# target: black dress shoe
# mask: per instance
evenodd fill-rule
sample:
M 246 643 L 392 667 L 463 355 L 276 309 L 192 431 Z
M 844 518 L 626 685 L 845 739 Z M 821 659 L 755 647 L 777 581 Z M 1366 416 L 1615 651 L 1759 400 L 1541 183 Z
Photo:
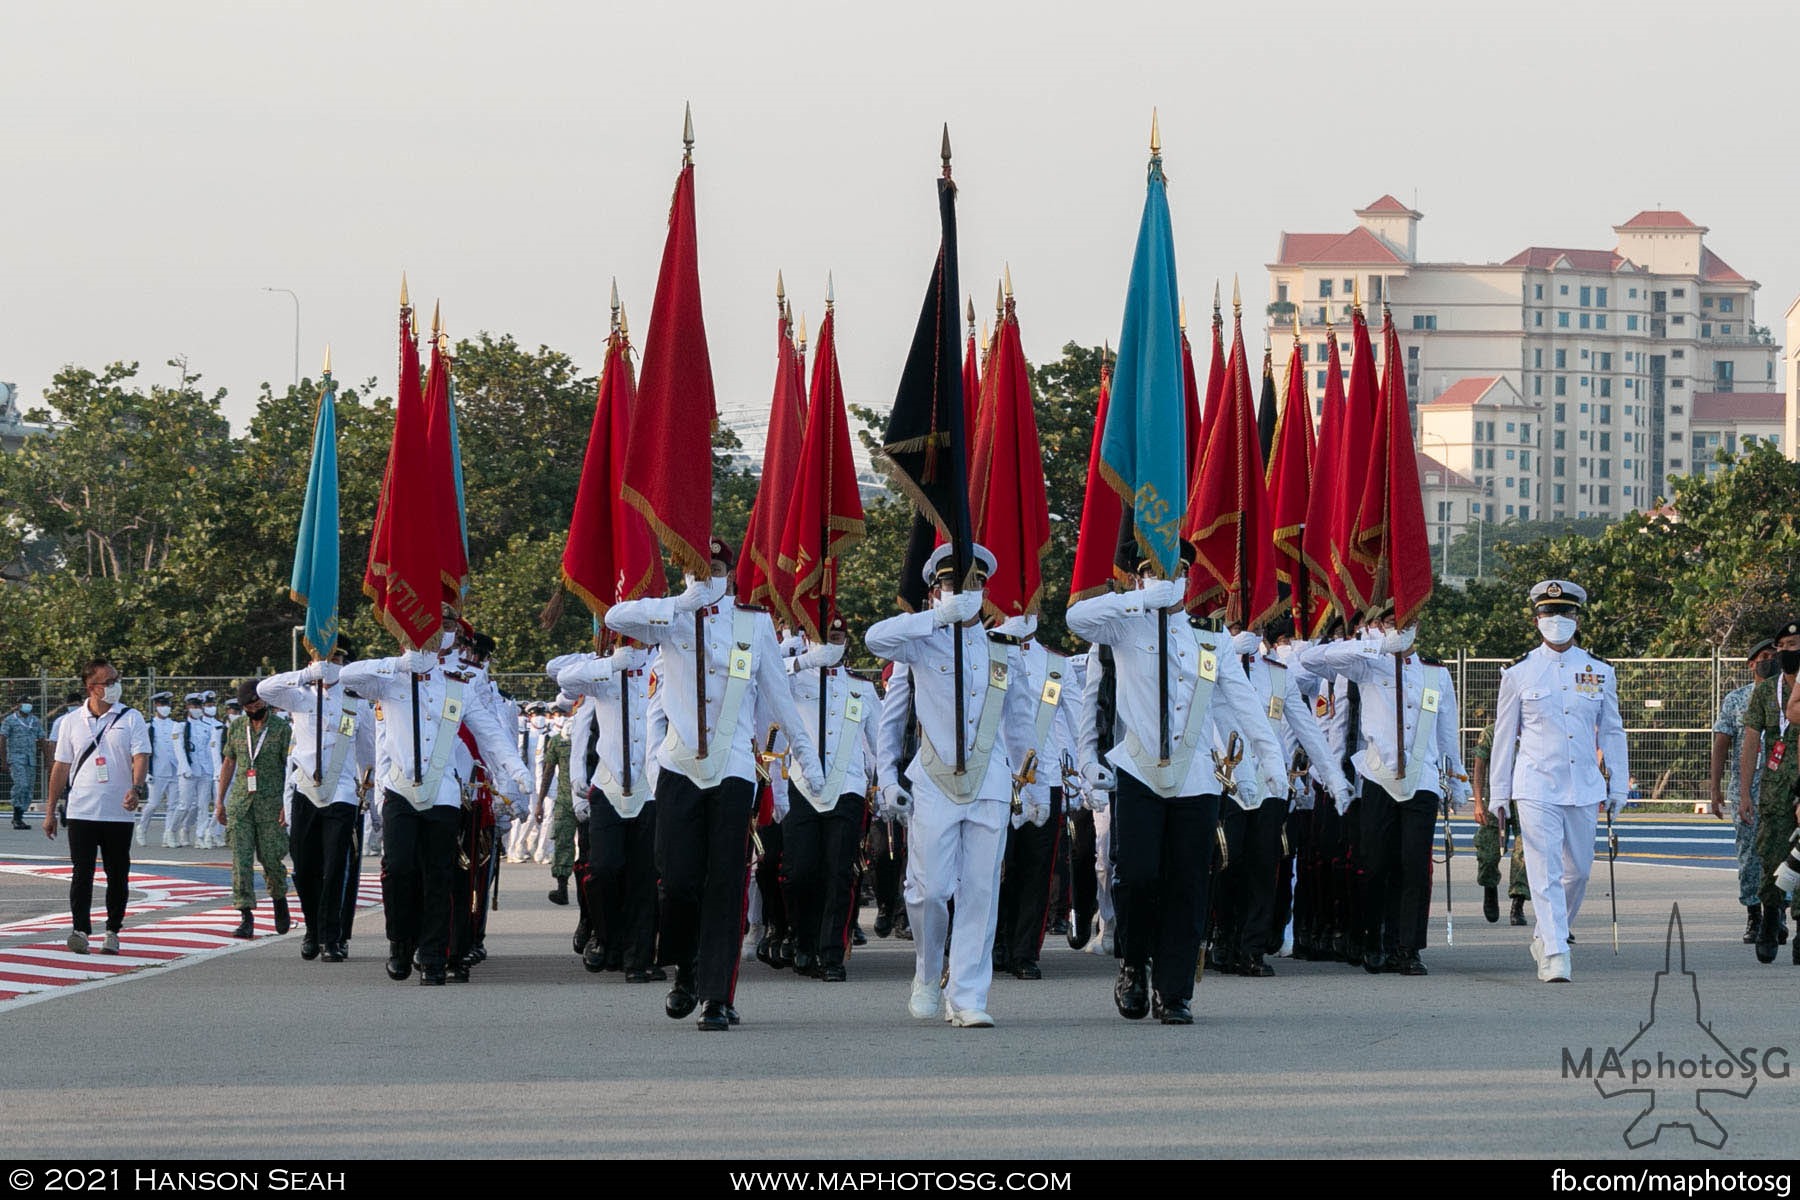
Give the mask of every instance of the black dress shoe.
M 883 912 L 877 915 L 873 925 L 873 930 L 877 938 L 886 939 L 892 934 L 894 922 L 890 914 Z
M 345 957 L 336 944 L 323 951 L 320 957 L 320 961 L 331 963 L 340 963 L 345 961 Z
M 1263 955 L 1259 953 L 1248 957 L 1243 972 L 1244 976 L 1262 978 L 1271 977 L 1275 975 L 1272 967 L 1267 964 Z
M 726 1016 L 730 1025 L 735 1026 L 741 1024 L 741 1018 L 738 1012 L 733 1005 L 727 1004 L 725 1007 Z
M 795 966 L 796 960 L 796 943 L 793 937 L 789 936 L 782 939 L 776 952 L 776 966 L 780 968 L 787 968 Z
M 721 1001 L 708 1000 L 702 1010 L 702 1015 L 698 1018 L 697 1025 L 702 1031 L 728 1031 L 731 1026 L 725 1003 Z
M 677 968 L 674 984 L 665 999 L 665 1013 L 672 1019 L 682 1019 L 692 1013 L 697 1003 L 692 972 L 691 968 Z
M 419 982 L 421 986 L 444 986 L 446 982 L 446 968 L 441 965 L 422 967 Z
M 287 901 L 285 896 L 273 897 L 273 910 L 275 931 L 277 935 L 284 935 L 291 929 L 291 918 Z
M 1483 914 L 1486 921 L 1491 924 L 1497 923 L 1499 919 L 1498 886 L 1485 886 L 1483 890 Z
M 408 978 L 412 971 L 412 961 L 411 950 L 406 944 L 399 942 L 390 942 L 390 955 L 386 964 L 386 971 L 391 980 L 400 981 Z
M 660 982 L 665 981 L 669 978 L 666 971 L 661 965 L 655 965 L 649 968 L 648 973 L 649 980 L 653 982 Z
M 1156 1016 L 1162 1025 L 1193 1025 L 1193 1018 L 1190 1000 L 1176 999 L 1163 1000 L 1159 994 L 1157 1006 L 1159 1010 Z
M 867 944 L 867 938 L 859 923 L 852 925 L 851 932 L 851 944 L 854 946 L 863 946 Z
M 1121 1016 L 1129 1020 L 1140 1020 L 1149 1013 L 1149 997 L 1145 977 L 1145 969 L 1140 966 L 1122 965 L 1114 990 L 1115 1005 Z
M 605 969 L 606 961 L 606 950 L 597 941 L 590 939 L 583 952 L 582 959 L 584 969 L 591 973 L 600 973 Z
M 1092 914 L 1077 912 L 1069 930 L 1067 941 L 1070 948 L 1078 950 L 1084 947 L 1091 938 L 1091 926 Z
M 607 971 L 617 972 L 624 970 L 623 959 L 623 950 L 614 951 L 609 949 L 605 959 L 605 967 Z
M 230 933 L 231 937 L 248 940 L 254 938 L 253 909 L 240 909 L 241 918 L 240 922 Z
M 1416 977 L 1429 975 L 1429 971 L 1421 959 L 1417 951 L 1405 951 L 1400 955 L 1397 968 L 1397 972 L 1402 975 Z
M 348 939 L 340 939 L 335 945 L 336 961 L 345 961 L 349 959 Z
M 311 961 L 319 957 L 321 951 L 320 942 L 309 929 L 303 936 L 300 948 L 300 956 L 307 961 Z
M 572 939 L 573 952 L 577 955 L 583 954 L 590 938 L 589 923 L 585 915 L 579 921 Z
M 817 966 L 817 959 L 812 953 L 804 951 L 798 951 L 793 955 L 792 962 L 793 968 L 797 975 L 806 976 L 814 976 Z
M 1042 974 L 1038 962 L 1030 960 L 1017 960 L 1012 964 L 1011 973 L 1020 980 L 1042 980 Z
M 488 954 L 484 944 L 478 941 L 469 953 L 473 965 L 477 965 L 487 960 Z
M 1524 912 L 1524 897 L 1519 897 L 1512 898 L 1509 919 L 1509 924 L 1516 927 L 1521 927 L 1527 924 Z
M 784 965 L 779 959 L 779 948 L 780 940 L 773 931 L 766 931 L 759 939 L 755 951 L 755 957 L 769 967 L 779 970 Z
M 818 978 L 825 982 L 847 982 L 847 974 L 845 966 L 841 964 L 830 964 L 822 966 L 819 971 Z
M 447 969 L 448 980 L 461 983 L 468 983 L 471 978 L 471 965 L 466 955 L 465 957 L 449 965 Z
M 1370 974 L 1380 974 L 1390 969 L 1390 959 L 1378 950 L 1371 950 L 1364 956 L 1363 965 L 1366 972 Z
M 635 968 L 626 971 L 624 978 L 627 983 L 647 983 L 651 980 L 649 975 L 645 970 Z

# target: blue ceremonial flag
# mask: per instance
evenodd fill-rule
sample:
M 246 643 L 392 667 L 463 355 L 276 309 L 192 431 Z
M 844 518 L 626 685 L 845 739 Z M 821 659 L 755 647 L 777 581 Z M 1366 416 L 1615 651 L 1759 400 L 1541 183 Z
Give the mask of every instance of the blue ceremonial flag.
M 460 447 L 456 409 L 456 392 L 453 378 L 448 383 L 449 432 L 455 488 L 455 496 L 465 562 L 468 556 L 468 542 L 463 470 L 460 453 Z M 467 585 L 465 580 L 464 591 L 466 595 Z
M 335 428 L 335 385 L 328 368 L 324 375 L 324 389 L 317 408 L 311 465 L 297 540 L 290 588 L 293 599 L 306 607 L 304 639 L 309 650 L 319 658 L 329 656 L 337 642 L 339 618 L 339 508 L 337 452 Z
M 1177 577 L 1180 567 L 1180 532 L 1187 496 L 1185 400 L 1178 289 L 1171 224 L 1158 141 L 1153 134 L 1147 193 L 1135 251 L 1101 449 L 1100 471 L 1106 482 L 1118 492 L 1131 515 L 1129 519 L 1140 553 L 1156 562 L 1165 578 Z

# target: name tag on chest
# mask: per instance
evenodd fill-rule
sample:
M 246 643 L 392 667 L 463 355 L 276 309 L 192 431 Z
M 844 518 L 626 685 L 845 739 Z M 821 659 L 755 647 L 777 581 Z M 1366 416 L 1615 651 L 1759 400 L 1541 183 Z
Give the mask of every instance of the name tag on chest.
M 736 643 L 731 653 L 729 665 L 729 674 L 731 678 L 746 680 L 750 679 L 752 659 L 750 647 L 742 643 Z

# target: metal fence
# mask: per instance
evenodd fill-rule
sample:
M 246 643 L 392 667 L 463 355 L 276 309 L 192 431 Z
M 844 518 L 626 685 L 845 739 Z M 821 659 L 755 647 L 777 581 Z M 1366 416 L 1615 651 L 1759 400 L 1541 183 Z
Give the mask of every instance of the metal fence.
M 1725 693 L 1752 680 L 1751 672 L 1741 659 L 1710 658 L 1613 659 L 1618 677 L 1620 705 L 1630 748 L 1631 770 L 1644 800 L 1689 804 L 1709 800 L 1710 730 Z M 1456 679 L 1465 756 L 1495 711 L 1500 674 L 1509 660 L 1459 656 L 1448 664 Z M 179 703 L 186 693 L 213 690 L 221 702 L 235 693 L 237 677 L 151 675 L 124 678 L 123 701 L 148 714 L 152 694 L 169 690 Z M 78 678 L 45 676 L 25 679 L 0 679 L 0 712 L 9 711 L 20 695 L 33 695 L 37 713 L 48 716 L 62 709 L 65 696 L 79 692 Z M 494 679 L 505 692 L 522 700 L 550 700 L 556 688 L 542 672 L 497 674 Z M 0 762 L 0 803 L 6 794 L 5 764 Z M 47 767 L 40 766 L 39 798 L 47 787 Z

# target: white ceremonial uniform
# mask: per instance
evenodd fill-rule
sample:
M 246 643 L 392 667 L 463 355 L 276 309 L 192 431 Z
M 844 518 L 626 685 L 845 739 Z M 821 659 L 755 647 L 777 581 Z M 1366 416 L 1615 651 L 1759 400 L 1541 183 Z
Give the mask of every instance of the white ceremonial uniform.
M 181 771 L 185 754 L 180 745 L 181 725 L 170 717 L 154 716 L 147 722 L 151 744 L 151 765 L 147 780 L 149 795 L 137 816 L 135 839 L 139 846 L 145 845 L 151 817 L 161 807 L 164 812 L 164 826 L 166 831 L 177 806 L 181 784 Z
M 883 704 L 873 684 L 853 676 L 839 665 L 823 668 L 827 679 L 826 728 L 821 741 L 818 707 L 821 651 L 814 649 L 787 660 L 791 688 L 799 715 L 822 754 L 822 767 L 829 780 L 837 771 L 839 754 L 849 753 L 843 768 L 840 795 L 863 795 L 876 776 L 876 733 L 883 717 Z M 848 697 L 854 695 L 860 699 L 861 713 L 854 737 L 844 738 Z M 788 804 L 806 802 L 795 789 L 789 788 Z M 839 796 L 821 798 L 828 806 L 836 803 Z
M 872 625 L 863 639 L 870 654 L 904 665 L 921 738 L 918 753 L 905 765 L 912 800 L 904 894 L 915 942 L 915 981 L 936 985 L 949 941 L 950 981 L 944 997 L 953 1010 L 985 1013 L 992 978 L 998 892 L 1008 824 L 1014 763 L 1028 748 L 1034 701 L 1025 687 L 1008 680 L 1001 696 L 990 696 L 989 636 L 979 625 L 940 626 L 930 611 L 897 615 Z M 963 802 L 952 798 L 926 761 L 937 761 L 940 773 L 953 774 L 959 736 L 965 749 L 969 795 Z M 984 764 L 973 751 L 984 711 L 991 701 L 1003 704 L 997 736 Z M 960 731 L 955 722 L 954 640 L 962 637 L 964 720 Z M 888 706 L 904 713 L 907 693 L 890 687 Z M 957 916 L 952 932 L 948 904 L 954 896 Z M 1001 657 L 1003 676 L 1011 674 Z
M 587 806 L 582 794 L 590 787 L 598 791 L 621 818 L 635 817 L 653 798 L 651 780 L 647 777 L 649 698 L 649 654 L 634 647 L 626 656 L 568 655 L 551 661 L 560 690 L 584 699 L 583 711 L 591 710 L 590 728 L 597 763 L 589 779 L 579 777 L 586 760 L 586 737 L 579 756 L 571 740 L 571 761 L 574 766 L 578 808 Z M 629 777 L 630 792 L 623 786 Z
M 1249 677 L 1283 744 L 1287 769 L 1291 771 L 1297 751 L 1303 751 L 1308 762 L 1308 774 L 1335 799 L 1348 794 L 1350 786 L 1301 686 L 1307 674 L 1274 658 L 1259 656 L 1251 665 Z M 1313 802 L 1311 787 L 1289 788 L 1297 809 L 1311 809 Z M 1273 700 L 1276 677 L 1282 679 L 1283 691 L 1278 720 Z
M 1012 648 L 1010 668 L 1016 677 L 1013 686 L 1023 689 L 1028 699 L 1029 720 L 1016 736 L 1025 747 L 1036 750 L 1035 780 L 1021 787 L 1019 798 L 1022 809 L 1013 822 L 1017 825 L 1027 821 L 1041 828 L 1051 817 L 1051 789 L 1063 790 L 1063 764 L 1066 757 L 1072 762 L 1079 739 L 1079 711 L 1082 691 L 1068 657 L 1052 652 L 1033 637 L 1024 638 Z M 1060 695 L 1041 745 L 1034 742 L 1044 690 L 1052 662 L 1060 676 Z M 1065 812 L 1072 799 L 1064 796 Z
M 1568 954 L 1568 934 L 1582 903 L 1593 863 L 1599 807 L 1605 805 L 1617 812 L 1627 802 L 1630 773 L 1627 744 L 1618 704 L 1616 678 L 1612 665 L 1573 644 L 1561 653 L 1542 643 L 1508 667 L 1501 675 L 1490 769 L 1490 808 L 1503 822 L 1505 809 L 1516 806 L 1536 922 L 1534 933 L 1544 956 Z M 1610 780 L 1602 773 L 1596 754 L 1603 755 Z
M 212 714 L 207 714 L 210 736 L 210 748 L 212 764 L 212 778 L 207 781 L 207 791 L 198 811 L 195 845 L 216 848 L 225 846 L 225 827 L 216 819 L 213 799 L 218 793 L 218 781 L 223 771 L 223 758 L 222 749 L 227 722 Z
M 1082 689 L 1074 752 L 1078 771 L 1098 760 L 1100 737 L 1098 707 L 1104 676 L 1100 645 L 1090 643 L 1082 673 Z M 1116 919 L 1112 893 L 1111 840 L 1112 813 L 1107 793 L 1091 791 L 1084 787 L 1084 795 L 1092 811 L 1095 833 L 1095 869 L 1097 877 L 1097 915 L 1105 929 L 1110 929 Z M 1095 953 L 1102 952 L 1104 940 L 1102 929 L 1097 929 L 1087 949 Z M 1108 742 L 1115 745 L 1121 736 L 1115 706 L 1114 728 L 1108 731 Z
M 528 789 L 531 781 L 511 736 L 477 688 L 463 687 L 462 719 L 455 725 L 441 718 L 452 679 L 440 662 L 418 683 L 421 712 L 419 744 L 421 765 L 429 764 L 440 737 L 458 738 L 458 727 L 466 724 L 488 763 L 497 788 L 509 786 L 514 794 Z M 396 782 L 411 785 L 414 760 L 410 684 L 404 656 L 357 661 L 343 667 L 339 685 L 374 703 L 376 716 L 377 786 L 391 790 Z M 431 806 L 461 808 L 463 779 L 451 769 L 444 770 L 430 799 Z
M 1398 803 L 1410 803 L 1419 792 L 1430 793 L 1441 800 L 1447 792 L 1440 768 L 1447 761 L 1462 775 L 1455 695 L 1448 688 L 1448 672 L 1422 662 L 1416 653 L 1407 652 L 1403 669 L 1404 699 L 1404 734 L 1408 772 L 1405 779 L 1398 778 L 1399 753 L 1396 738 L 1396 699 L 1393 654 L 1379 652 L 1380 641 L 1363 638 L 1322 643 L 1309 647 L 1299 655 L 1301 667 L 1320 677 L 1336 676 L 1358 685 L 1361 727 L 1355 734 L 1363 748 L 1352 759 L 1363 779 L 1382 787 Z M 1416 742 L 1424 694 L 1428 689 L 1437 693 L 1438 712 L 1433 719 L 1428 746 L 1422 747 Z M 1347 702 L 1340 697 L 1337 708 L 1347 710 Z
M 191 708 L 180 734 L 181 758 L 179 800 L 164 825 L 164 846 L 179 848 L 193 845 L 197 834 L 199 813 L 211 806 L 210 792 L 216 767 L 212 746 L 212 722 L 197 708 Z
M 308 669 L 268 677 L 258 682 L 257 693 L 270 707 L 291 715 L 290 766 L 296 791 L 304 802 L 319 792 L 321 771 L 315 756 L 315 725 L 322 726 L 322 749 L 325 768 L 341 758 L 339 772 L 331 786 L 327 803 L 357 806 L 359 802 L 356 786 L 359 775 L 374 766 L 375 726 L 365 702 L 344 696 L 341 683 L 325 687 L 322 723 L 318 717 L 318 690 Z M 338 744 L 346 715 L 355 721 L 351 745 L 339 753 Z

